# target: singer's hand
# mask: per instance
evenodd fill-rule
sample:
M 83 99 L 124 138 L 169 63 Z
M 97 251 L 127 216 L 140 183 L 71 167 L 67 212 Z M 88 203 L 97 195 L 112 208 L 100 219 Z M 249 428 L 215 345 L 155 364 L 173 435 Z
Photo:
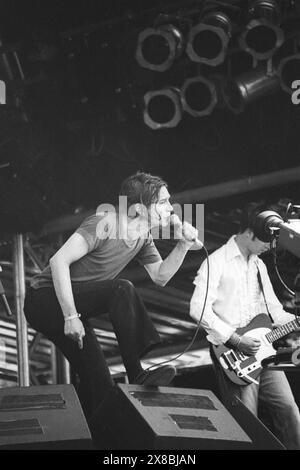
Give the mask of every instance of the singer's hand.
M 171 222 L 174 226 L 175 230 L 174 235 L 177 240 L 180 240 L 181 243 L 184 243 L 187 248 L 197 249 L 202 248 L 202 245 L 198 238 L 198 230 L 193 227 L 192 225 L 187 222 L 182 223 L 180 219 L 176 214 L 171 214 Z
M 83 325 L 80 319 L 78 318 L 74 318 L 74 319 L 67 321 L 65 321 L 64 328 L 64 334 L 73 340 L 78 343 L 79 348 L 82 349 L 83 347 L 83 338 L 85 335 L 85 330 Z
M 184 222 L 182 226 L 182 241 L 183 241 L 190 247 L 192 247 L 197 239 L 198 239 L 198 230 L 192 226 L 192 225 L 187 222 Z

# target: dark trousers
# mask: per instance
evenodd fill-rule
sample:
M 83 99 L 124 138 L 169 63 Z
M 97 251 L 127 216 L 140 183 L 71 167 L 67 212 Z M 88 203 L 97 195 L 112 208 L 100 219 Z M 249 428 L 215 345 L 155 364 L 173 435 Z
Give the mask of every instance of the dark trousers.
M 216 358 L 211 347 L 210 350 L 214 367 L 217 377 L 221 400 L 229 410 L 236 405 L 236 397 L 238 397 L 256 417 L 258 414 L 259 403 L 267 411 L 271 426 L 271 429 L 274 433 L 288 449 L 300 449 L 300 414 L 288 381 L 283 371 L 263 369 L 258 379 L 259 384 L 251 384 L 244 386 L 239 386 L 233 383 L 229 380 L 224 372 L 222 367 Z
M 85 336 L 83 340 L 83 349 L 79 349 L 78 344 L 73 340 L 64 335 L 64 318 L 54 288 L 29 289 L 25 297 L 24 312 L 27 320 L 31 326 L 52 341 L 62 352 L 70 363 L 73 371 L 77 373 L 80 381 L 78 393 L 83 409 L 87 418 L 91 417 L 98 406 L 109 393 L 114 385 L 102 350 L 98 342 L 94 331 L 90 324 L 89 319 L 108 312 L 117 338 L 120 350 L 130 383 L 141 371 L 140 358 L 156 344 L 161 341 L 156 331 L 141 299 L 132 283 L 128 280 L 118 279 L 93 283 L 82 283 L 77 286 L 73 286 L 74 299 L 77 311 L 81 316 L 85 329 Z

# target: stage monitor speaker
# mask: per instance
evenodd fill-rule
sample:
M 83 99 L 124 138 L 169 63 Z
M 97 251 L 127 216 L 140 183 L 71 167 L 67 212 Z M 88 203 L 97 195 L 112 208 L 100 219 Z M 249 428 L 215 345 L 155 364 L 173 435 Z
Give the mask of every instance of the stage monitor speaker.
M 228 409 L 232 415 L 252 440 L 253 442 L 253 448 L 256 450 L 287 450 L 284 446 L 270 430 L 248 409 L 238 397 L 236 397 L 230 407 L 228 405 Z
M 60 449 L 92 449 L 91 435 L 75 390 L 72 385 L 43 385 L 28 387 L 8 387 L 0 390 L 0 449 L 49 449 L 53 450 Z
M 207 390 L 161 387 L 154 388 L 137 385 L 118 384 L 111 395 L 104 402 L 90 424 L 94 442 L 97 449 L 174 449 L 251 449 L 252 441 L 213 393 Z

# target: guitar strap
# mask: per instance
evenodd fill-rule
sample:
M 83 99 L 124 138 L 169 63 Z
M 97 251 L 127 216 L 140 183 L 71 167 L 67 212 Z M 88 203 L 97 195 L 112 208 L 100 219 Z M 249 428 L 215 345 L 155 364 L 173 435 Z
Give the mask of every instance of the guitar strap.
M 264 291 L 261 275 L 259 268 L 258 263 L 256 263 L 257 269 L 257 275 L 260 288 L 262 292 L 265 304 L 267 311 L 268 314 L 272 322 L 273 324 L 274 322 L 274 321 L 270 313 L 267 303 Z

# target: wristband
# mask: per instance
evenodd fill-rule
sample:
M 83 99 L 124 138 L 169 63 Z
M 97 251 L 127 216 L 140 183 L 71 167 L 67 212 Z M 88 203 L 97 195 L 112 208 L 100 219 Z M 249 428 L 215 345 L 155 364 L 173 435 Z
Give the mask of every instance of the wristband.
M 81 314 L 77 313 L 76 314 L 69 316 L 64 319 L 66 321 L 71 320 L 76 318 L 80 318 L 81 316 Z
M 241 339 L 241 336 L 235 333 L 233 333 L 229 340 L 230 344 L 234 347 L 237 348 L 240 343 Z

